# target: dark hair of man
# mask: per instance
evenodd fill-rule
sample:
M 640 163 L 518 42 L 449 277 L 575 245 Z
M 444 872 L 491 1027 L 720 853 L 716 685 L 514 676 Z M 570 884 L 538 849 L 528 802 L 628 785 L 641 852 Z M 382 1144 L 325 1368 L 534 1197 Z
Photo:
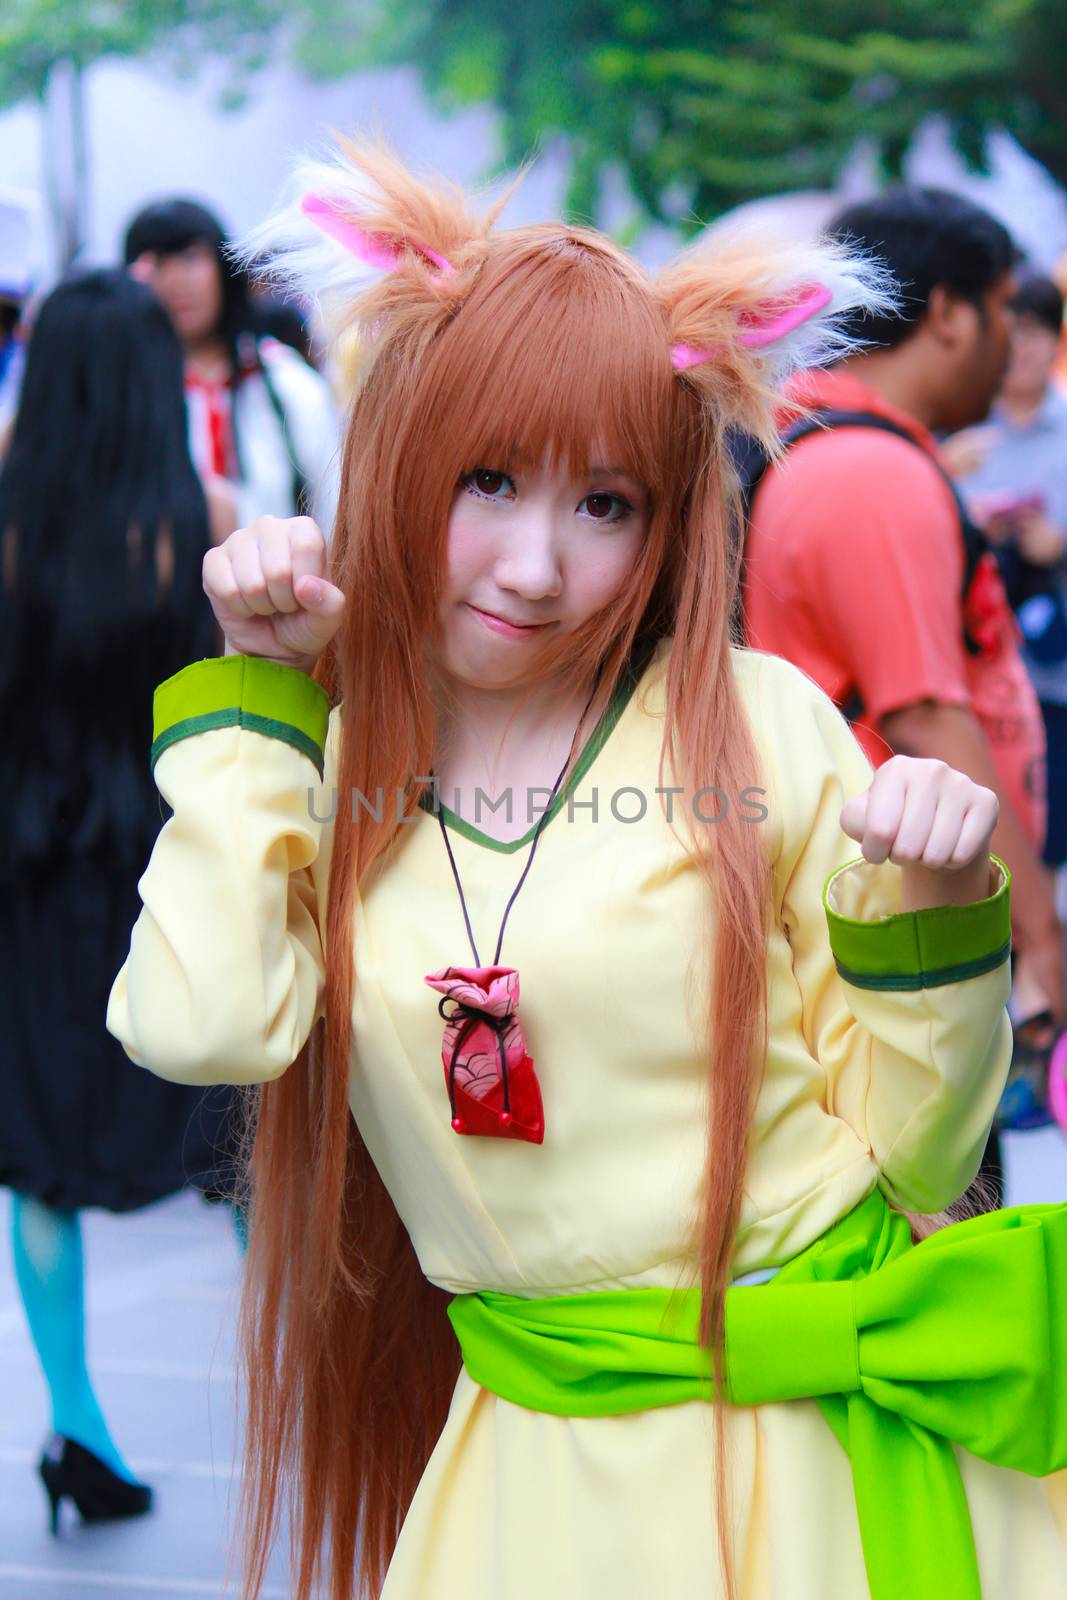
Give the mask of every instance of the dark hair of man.
M 1026 272 L 1020 276 L 1018 292 L 1013 302 L 1013 308 L 1017 315 L 1028 316 L 1058 336 L 1062 329 L 1064 312 L 1064 297 L 1056 283 L 1049 277 L 1033 272 Z
M 829 237 L 855 246 L 884 263 L 901 290 L 899 314 L 856 315 L 842 321 L 843 330 L 873 347 L 896 347 L 912 336 L 925 314 L 933 288 L 940 285 L 980 307 L 990 288 L 1017 263 L 1018 254 L 1008 230 L 986 211 L 955 193 L 933 188 L 895 187 L 873 198 L 850 205 L 835 216 L 827 230 Z
M 235 367 L 238 363 L 238 343 L 242 336 L 257 329 L 246 273 L 228 256 L 226 233 L 217 217 L 205 207 L 194 201 L 175 197 L 146 206 L 130 221 L 124 241 L 124 258 L 128 265 L 147 252 L 164 257 L 178 254 L 197 242 L 212 248 L 218 262 L 222 286 L 223 304 L 218 334 L 226 346 Z
M 214 651 L 215 627 L 202 587 L 202 561 L 209 545 L 208 508 L 188 450 L 181 346 L 156 294 L 120 269 L 73 274 L 49 294 L 35 320 L 10 448 L 0 474 L 0 524 L 9 558 L 0 571 L 0 824 L 4 870 L 46 859 L 58 847 L 77 853 L 108 843 L 118 859 L 142 859 L 161 818 L 149 770 L 153 688 L 184 665 Z M 164 530 L 173 548 L 173 573 L 162 585 L 157 574 L 157 543 Z

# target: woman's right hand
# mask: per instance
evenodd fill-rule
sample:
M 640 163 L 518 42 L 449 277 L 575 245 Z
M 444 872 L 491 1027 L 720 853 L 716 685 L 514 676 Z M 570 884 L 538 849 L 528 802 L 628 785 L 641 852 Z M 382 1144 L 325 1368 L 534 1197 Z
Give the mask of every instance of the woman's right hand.
M 339 628 L 345 603 L 344 594 L 326 579 L 326 544 L 322 532 L 311 518 L 280 519 L 268 516 L 232 533 L 224 542 L 206 553 L 203 564 L 203 585 L 225 639 L 225 653 L 255 656 L 311 673 L 319 656 Z

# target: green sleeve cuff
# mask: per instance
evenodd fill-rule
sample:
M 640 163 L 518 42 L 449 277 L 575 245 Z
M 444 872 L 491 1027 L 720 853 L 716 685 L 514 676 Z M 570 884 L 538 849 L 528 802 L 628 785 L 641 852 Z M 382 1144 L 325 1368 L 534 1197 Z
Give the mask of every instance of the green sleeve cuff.
M 188 666 L 161 684 L 155 691 L 152 767 L 166 749 L 180 740 L 213 729 L 238 726 L 281 740 L 307 755 L 323 778 L 325 745 L 329 716 L 329 701 L 323 689 L 306 674 L 295 669 L 253 657 L 239 655 L 207 659 Z
M 1011 950 L 1010 873 L 1002 859 L 992 856 L 997 885 L 989 897 L 965 906 L 949 905 L 913 911 L 878 915 L 876 910 L 865 916 L 846 915 L 844 908 L 855 909 L 858 893 L 849 891 L 847 874 L 872 865 L 862 859 L 849 863 L 828 877 L 823 896 L 831 948 L 840 977 L 858 988 L 882 990 L 913 990 L 958 982 L 990 972 L 1007 960 Z

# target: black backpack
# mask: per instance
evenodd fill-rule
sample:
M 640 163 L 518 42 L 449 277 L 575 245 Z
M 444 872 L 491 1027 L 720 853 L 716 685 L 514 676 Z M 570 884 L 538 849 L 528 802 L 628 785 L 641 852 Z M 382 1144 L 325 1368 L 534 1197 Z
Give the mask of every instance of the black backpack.
M 938 461 L 924 452 L 949 489 L 957 510 L 964 553 L 964 567 L 960 591 L 961 607 L 964 619 L 962 634 L 964 646 L 969 654 L 977 656 L 983 653 L 983 645 L 970 630 L 967 619 L 971 595 L 977 573 L 982 566 L 996 565 L 996 553 L 981 529 L 972 519 L 952 479 Z M 837 427 L 860 427 L 889 433 L 903 439 L 917 449 L 923 449 L 907 429 L 887 418 L 872 412 L 824 408 L 796 422 L 781 435 L 786 450 L 802 438 Z M 742 542 L 746 537 L 753 501 L 770 463 L 767 453 L 755 441 L 747 440 L 734 453 L 739 476 L 744 524 Z M 864 713 L 862 697 L 856 691 L 840 708 L 849 721 L 854 721 Z M 739 588 L 738 611 L 735 621 L 738 638 L 745 639 L 743 604 L 744 582 Z M 742 579 L 744 553 L 742 549 Z

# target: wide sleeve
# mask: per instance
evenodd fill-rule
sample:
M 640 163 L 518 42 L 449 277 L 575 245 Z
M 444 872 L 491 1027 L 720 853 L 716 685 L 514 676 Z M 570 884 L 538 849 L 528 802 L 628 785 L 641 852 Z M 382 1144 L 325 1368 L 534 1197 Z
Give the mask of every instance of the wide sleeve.
M 189 1084 L 252 1083 L 275 1079 L 295 1060 L 322 1010 L 324 986 L 323 928 L 331 807 L 326 798 L 336 731 L 323 690 L 303 673 L 256 659 L 237 656 L 197 662 L 160 686 L 155 695 L 154 773 L 160 793 L 173 811 L 161 830 L 139 887 L 143 908 L 133 929 L 129 954 L 112 987 L 106 1025 L 133 1061 L 163 1078 Z
M 868 864 L 839 826 L 843 803 L 868 788 L 874 773 L 847 724 L 829 698 L 793 666 L 769 657 L 764 659 L 761 695 L 768 755 L 782 812 L 776 866 L 776 911 L 790 947 L 806 1047 L 824 1070 L 828 1109 L 849 1124 L 874 1154 L 885 1195 L 909 1211 L 938 1211 L 960 1196 L 975 1176 L 1010 1062 L 1011 1030 L 1006 1008 L 1010 987 L 1010 875 L 1001 861 L 991 856 L 989 897 L 973 904 L 900 912 L 901 873 L 893 863 Z

